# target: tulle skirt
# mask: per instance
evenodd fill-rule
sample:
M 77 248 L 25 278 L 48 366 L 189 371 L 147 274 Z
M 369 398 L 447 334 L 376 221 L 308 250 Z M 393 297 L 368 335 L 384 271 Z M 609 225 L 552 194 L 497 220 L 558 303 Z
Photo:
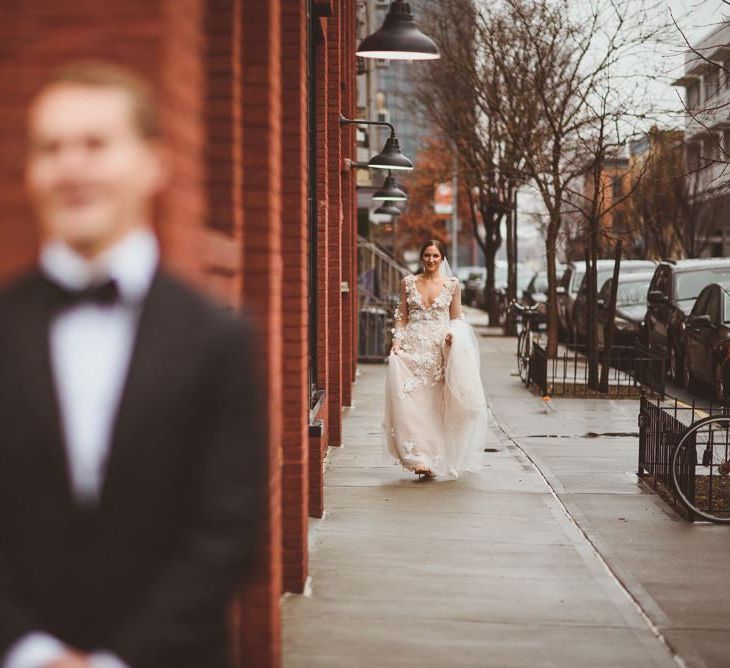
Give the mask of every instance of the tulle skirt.
M 389 357 L 385 392 L 384 437 L 387 454 L 407 470 L 426 468 L 436 474 L 437 480 L 456 479 L 463 471 L 478 471 L 488 430 L 486 402 L 479 369 L 480 363 L 478 343 L 472 328 L 463 320 L 451 320 L 445 332 L 453 334 L 451 347 L 443 343 L 444 365 L 444 380 L 432 386 L 419 384 L 409 363 L 408 355 L 391 353 Z

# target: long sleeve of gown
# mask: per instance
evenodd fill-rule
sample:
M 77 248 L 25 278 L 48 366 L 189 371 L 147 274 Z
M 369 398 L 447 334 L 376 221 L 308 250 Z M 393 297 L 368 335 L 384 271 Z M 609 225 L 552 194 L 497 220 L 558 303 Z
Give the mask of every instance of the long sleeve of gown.
M 406 291 L 405 278 L 401 282 L 400 297 L 394 313 L 394 326 L 392 330 L 393 343 L 401 343 L 405 334 L 405 328 L 408 322 L 408 305 Z
M 464 319 L 464 315 L 462 309 L 460 284 L 457 278 L 451 278 L 454 282 L 453 293 L 452 300 L 449 307 L 449 314 L 450 320 L 460 319 Z

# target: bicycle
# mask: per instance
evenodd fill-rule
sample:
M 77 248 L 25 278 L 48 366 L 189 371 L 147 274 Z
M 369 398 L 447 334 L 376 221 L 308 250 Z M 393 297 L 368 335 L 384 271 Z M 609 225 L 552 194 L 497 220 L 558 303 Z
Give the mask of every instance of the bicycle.
M 677 495 L 688 510 L 703 519 L 718 523 L 730 523 L 730 415 L 714 415 L 698 420 L 689 427 L 673 451 L 670 464 L 672 484 Z
M 532 355 L 533 338 L 532 335 L 532 323 L 539 314 L 538 310 L 540 306 L 538 303 L 532 306 L 525 306 L 513 300 L 509 308 L 518 315 L 524 324 L 518 335 L 517 342 L 517 362 L 519 377 L 525 385 L 528 385 L 530 380 L 529 371 L 530 359 Z

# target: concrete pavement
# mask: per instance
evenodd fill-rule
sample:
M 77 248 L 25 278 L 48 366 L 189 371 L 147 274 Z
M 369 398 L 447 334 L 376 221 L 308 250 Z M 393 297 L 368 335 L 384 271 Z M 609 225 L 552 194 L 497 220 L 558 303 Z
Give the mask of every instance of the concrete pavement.
M 355 403 L 345 416 L 343 446 L 330 451 L 326 481 L 326 517 L 311 524 L 309 593 L 284 598 L 284 663 L 286 667 L 373 666 L 674 666 L 680 664 L 664 641 L 687 650 L 692 665 L 703 665 L 691 638 L 701 632 L 713 643 L 725 627 L 717 624 L 695 629 L 666 624 L 670 618 L 654 598 L 654 588 L 643 577 L 655 573 L 654 562 L 667 556 L 647 549 L 655 540 L 664 546 L 692 530 L 676 518 L 655 497 L 642 491 L 632 474 L 636 453 L 635 437 L 584 438 L 585 433 L 636 432 L 635 402 L 582 400 L 574 407 L 555 399 L 557 412 L 546 413 L 541 400 L 527 392 L 512 375 L 514 340 L 482 336 L 484 381 L 497 422 L 484 454 L 482 471 L 453 482 L 421 482 L 383 459 L 380 432 L 385 367 L 361 364 L 355 390 Z M 656 592 L 666 592 L 665 602 L 683 597 L 680 589 L 669 592 L 665 582 L 657 582 Z M 692 538 L 684 539 L 680 559 L 686 570 Z M 643 557 L 643 571 L 635 573 L 625 557 Z M 627 535 L 635 525 L 646 533 L 641 539 Z M 710 531 L 719 543 L 729 534 Z
M 500 337 L 483 338 L 483 360 L 494 382 L 486 384 L 489 402 L 501 429 L 537 465 L 574 520 L 666 641 L 688 666 L 730 666 L 730 527 L 716 525 L 687 523 L 654 494 L 638 483 L 635 473 L 638 448 L 638 400 L 553 399 L 554 412 L 546 413 L 540 399 L 529 394 L 510 373 L 513 363 L 508 357 L 514 342 Z

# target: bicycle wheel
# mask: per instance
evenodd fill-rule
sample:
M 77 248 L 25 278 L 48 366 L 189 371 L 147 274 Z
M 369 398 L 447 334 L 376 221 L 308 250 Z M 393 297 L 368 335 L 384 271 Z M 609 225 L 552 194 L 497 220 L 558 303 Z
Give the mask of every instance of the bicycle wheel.
M 529 330 L 524 329 L 519 333 L 517 345 L 517 363 L 519 376 L 523 383 L 527 384 L 529 372 L 529 357 L 528 353 L 529 335 Z
M 730 523 L 730 416 L 717 415 L 705 418 L 694 423 L 684 435 L 674 450 L 671 460 L 671 469 L 672 483 L 676 493 L 683 503 L 698 516 L 709 521 L 720 523 Z

